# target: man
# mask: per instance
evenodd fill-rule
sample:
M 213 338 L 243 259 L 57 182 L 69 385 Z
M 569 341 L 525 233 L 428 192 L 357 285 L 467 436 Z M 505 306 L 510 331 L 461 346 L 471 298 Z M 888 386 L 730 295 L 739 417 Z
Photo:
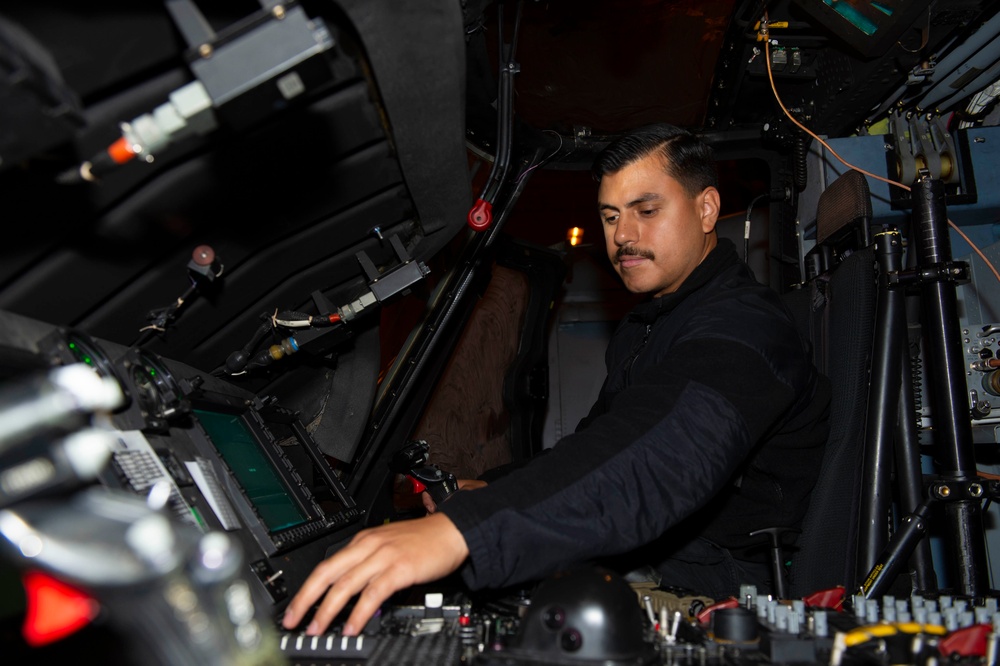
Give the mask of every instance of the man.
M 410 585 L 434 580 L 459 569 L 471 587 L 497 587 L 542 577 L 569 563 L 627 554 L 657 567 L 664 585 L 682 586 L 716 598 L 736 593 L 739 582 L 766 584 L 769 571 L 750 530 L 798 524 L 817 475 L 825 437 L 830 388 L 809 362 L 807 350 L 775 293 L 756 283 L 730 243 L 718 241 L 715 228 L 721 204 L 710 149 L 690 134 L 673 126 L 659 125 L 641 129 L 610 144 L 595 161 L 594 172 L 600 183 L 598 201 L 609 257 L 629 291 L 652 295 L 623 321 L 608 346 L 608 376 L 595 405 L 574 434 L 565 437 L 549 453 L 485 487 L 457 494 L 431 515 L 360 532 L 351 544 L 318 566 L 289 605 L 283 626 L 294 628 L 312 604 L 326 595 L 306 633 L 320 633 L 355 594 L 361 593 L 343 631 L 352 636 L 391 594 Z

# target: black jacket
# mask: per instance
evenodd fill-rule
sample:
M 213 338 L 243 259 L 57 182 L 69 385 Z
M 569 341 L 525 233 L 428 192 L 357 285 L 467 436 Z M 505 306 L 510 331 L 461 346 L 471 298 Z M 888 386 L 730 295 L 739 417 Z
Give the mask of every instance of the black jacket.
M 808 352 L 776 293 L 754 281 L 730 242 L 723 240 L 674 293 L 641 304 L 622 322 L 611 340 L 606 357 L 608 376 L 597 401 L 575 433 L 564 438 L 547 454 L 482 489 L 458 493 L 440 508 L 462 532 L 471 553 L 462 575 L 472 587 L 498 587 L 545 576 L 562 566 L 598 557 L 624 553 L 651 542 L 669 530 L 674 543 L 702 536 L 732 550 L 736 554 L 761 542 L 747 534 L 762 527 L 798 525 L 804 514 L 809 494 L 815 482 L 827 433 L 830 385 L 813 367 Z

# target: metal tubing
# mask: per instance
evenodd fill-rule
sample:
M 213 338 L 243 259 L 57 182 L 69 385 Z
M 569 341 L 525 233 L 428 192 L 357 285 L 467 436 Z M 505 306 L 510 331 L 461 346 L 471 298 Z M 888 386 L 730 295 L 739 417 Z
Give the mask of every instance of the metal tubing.
M 926 347 L 925 351 L 939 465 L 943 476 L 953 481 L 975 480 L 976 474 L 970 412 L 966 392 L 964 361 L 957 310 L 956 285 L 944 277 L 921 284 L 921 303 Z M 985 541 L 979 501 L 966 499 L 945 502 L 949 541 L 956 550 L 956 593 L 976 597 L 982 596 L 988 589 Z M 916 182 L 912 191 L 914 236 L 917 243 L 918 268 L 925 271 L 952 260 L 944 198 L 944 185 L 940 180 L 924 178 Z M 946 271 L 938 271 L 939 277 Z
M 884 549 L 888 540 L 888 520 L 892 502 L 892 486 L 891 482 L 893 442 L 899 399 L 899 380 L 901 363 L 900 346 L 907 344 L 904 296 L 903 291 L 889 287 L 889 276 L 899 272 L 902 266 L 902 242 L 898 231 L 879 233 L 875 239 L 876 258 L 879 264 L 879 283 L 866 424 L 866 440 L 863 475 L 857 568 L 858 579 L 863 579 L 873 566 Z
M 915 512 L 904 517 L 885 550 L 879 557 L 857 592 L 869 599 L 881 597 L 891 589 L 894 580 L 902 571 L 910 554 L 927 532 L 928 501 L 918 506 Z
M 496 198 L 506 179 L 510 164 L 511 148 L 513 140 L 513 127 L 514 77 L 520 71 L 515 58 L 523 3 L 523 0 L 519 0 L 516 12 L 513 35 L 511 45 L 505 45 L 503 41 L 503 2 L 498 4 L 499 85 L 497 105 L 497 138 L 494 165 L 481 198 L 491 204 L 495 203 Z
M 909 350 L 904 346 L 901 352 L 900 402 L 896 441 L 896 463 L 901 515 L 913 514 L 924 499 L 923 480 L 920 456 L 920 446 L 917 428 L 913 376 Z M 937 591 L 937 579 L 934 571 L 929 539 L 922 539 L 916 546 L 910 561 L 914 590 L 920 593 Z

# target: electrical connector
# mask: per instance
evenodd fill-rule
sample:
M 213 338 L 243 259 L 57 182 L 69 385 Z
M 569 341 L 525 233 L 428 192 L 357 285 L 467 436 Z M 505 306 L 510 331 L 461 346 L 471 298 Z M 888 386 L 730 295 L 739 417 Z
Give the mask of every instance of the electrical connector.
M 349 321 L 359 315 L 362 311 L 378 302 L 378 300 L 373 292 L 366 292 L 362 296 L 348 304 L 338 308 L 338 313 L 342 322 Z
M 164 149 L 171 143 L 189 136 L 206 134 L 217 127 L 212 100 L 205 86 L 199 81 L 194 81 L 169 94 L 169 101 L 159 106 L 152 112 L 137 117 L 130 122 L 121 124 L 122 134 L 135 154 L 149 163 L 154 160 L 154 154 Z

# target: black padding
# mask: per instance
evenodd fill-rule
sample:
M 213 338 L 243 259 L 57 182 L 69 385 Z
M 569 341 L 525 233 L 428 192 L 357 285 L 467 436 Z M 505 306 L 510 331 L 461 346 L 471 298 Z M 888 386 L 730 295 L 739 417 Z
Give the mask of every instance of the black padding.
M 791 308 L 799 310 L 798 320 L 809 325 L 820 360 L 820 369 L 831 379 L 832 391 L 830 430 L 819 480 L 812 494 L 791 570 L 792 596 L 796 597 L 843 584 L 851 593 L 856 586 L 855 561 L 870 367 L 877 294 L 877 268 L 873 248 L 867 248 L 848 257 L 829 276 L 816 283 L 814 298 L 804 298 L 801 294 L 785 301 Z
M 817 207 L 817 242 L 824 243 L 840 237 L 861 220 L 864 224 L 872 219 L 873 213 L 869 187 L 865 176 L 856 170 L 851 169 L 840 176 L 826 188 L 820 197 Z
M 464 225 L 471 202 L 471 186 L 464 141 L 465 113 L 465 39 L 460 3 L 450 0 L 436 0 L 417 3 L 375 2 L 368 0 L 339 0 L 339 4 L 354 24 L 367 53 L 390 124 L 397 156 L 425 233 L 432 234 L 443 229 L 453 230 Z M 424 241 L 416 253 L 417 258 L 429 256 L 451 237 L 446 233 L 439 239 Z
M 820 364 L 819 354 L 815 344 L 817 337 L 816 330 L 819 318 L 817 312 L 821 311 L 826 296 L 818 292 L 815 281 L 801 288 L 782 294 L 781 298 L 791 314 L 796 327 L 803 339 L 809 342 L 812 352 L 812 360 L 819 368 Z
M 378 366 L 380 358 L 380 327 L 372 326 L 362 331 L 356 336 L 353 350 L 340 356 L 331 383 L 329 396 L 323 408 L 319 424 L 312 434 L 321 450 L 327 455 L 345 462 L 352 461 L 366 427 L 378 384 Z

